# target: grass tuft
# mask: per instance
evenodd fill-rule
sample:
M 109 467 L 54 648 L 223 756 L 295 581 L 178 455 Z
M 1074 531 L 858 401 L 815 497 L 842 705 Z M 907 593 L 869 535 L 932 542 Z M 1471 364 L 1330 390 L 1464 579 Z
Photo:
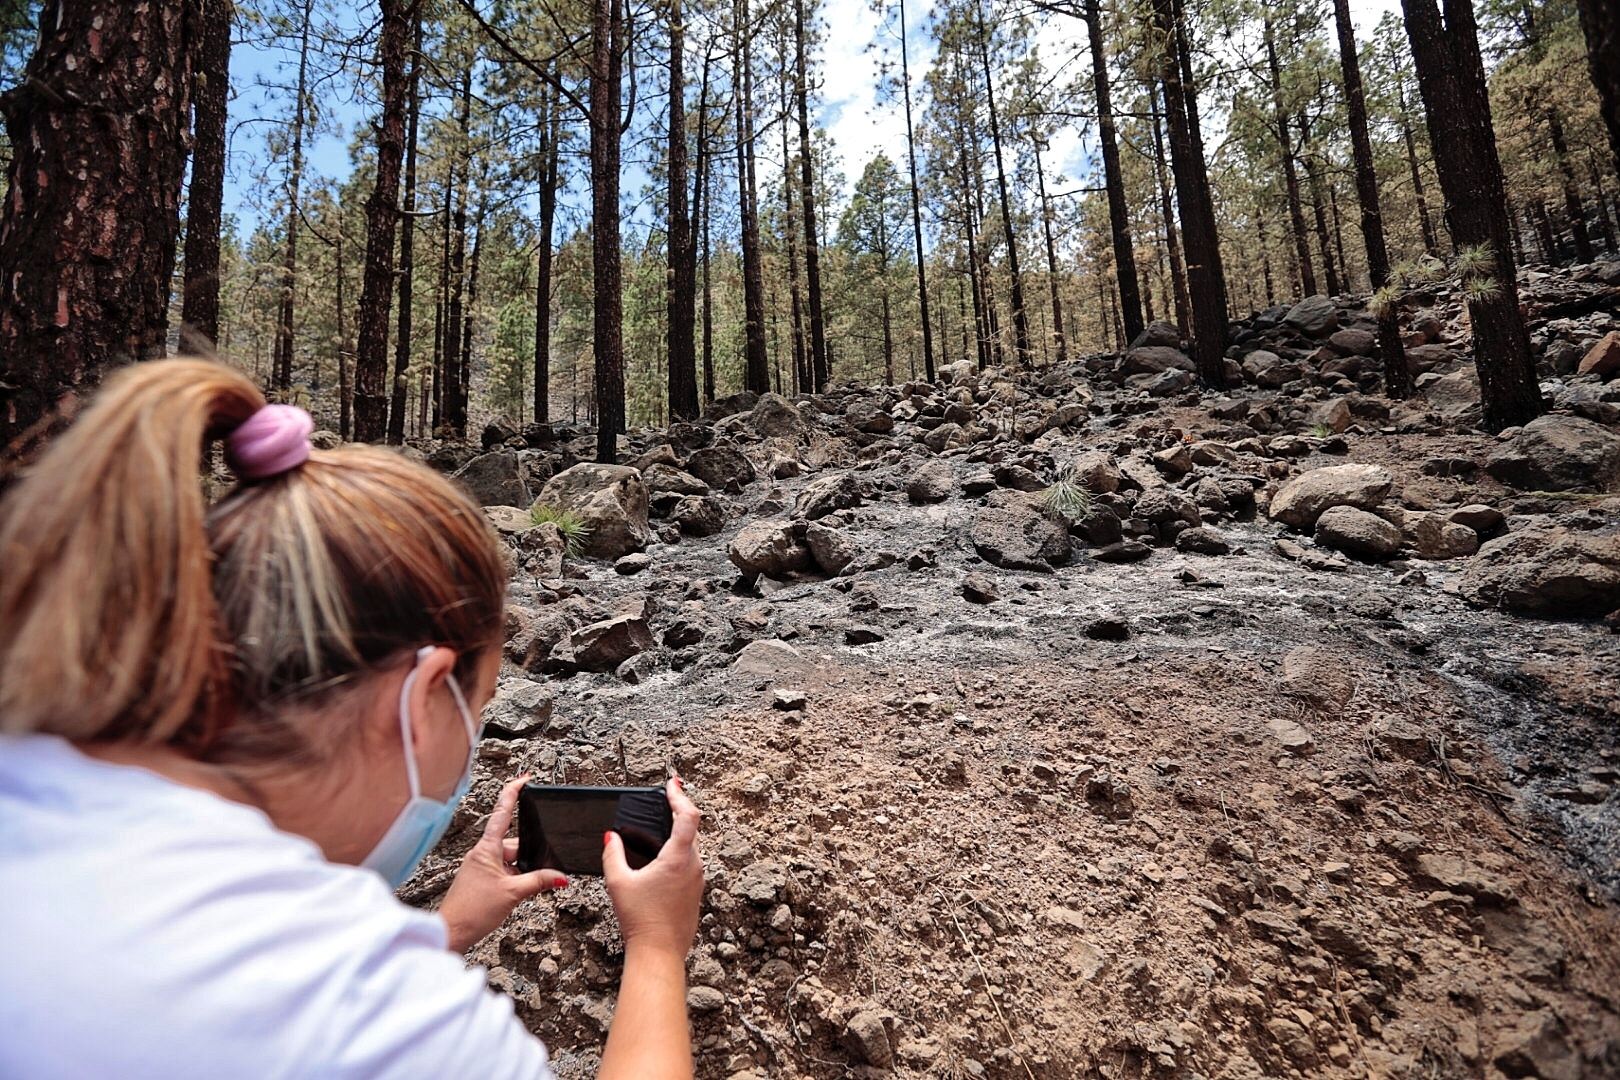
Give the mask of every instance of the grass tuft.
M 1047 509 L 1075 521 L 1084 521 L 1094 513 L 1094 501 L 1091 491 L 1081 482 L 1074 464 L 1069 464 L 1062 467 L 1053 483 L 1040 494 L 1041 502 Z
M 572 511 L 548 504 L 537 503 L 531 508 L 530 517 L 535 525 L 550 524 L 555 525 L 564 538 L 567 556 L 576 559 L 581 556 L 592 532 L 591 527 L 577 514 Z

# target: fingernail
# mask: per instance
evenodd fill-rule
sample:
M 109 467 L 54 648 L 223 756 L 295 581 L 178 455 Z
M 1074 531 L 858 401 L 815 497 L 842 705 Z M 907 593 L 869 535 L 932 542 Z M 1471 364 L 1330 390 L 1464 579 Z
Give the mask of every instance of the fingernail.
M 604 846 L 608 845 L 611 842 L 612 834 L 611 830 L 603 833 L 603 840 Z
M 678 776 L 674 778 L 675 785 L 684 792 L 685 788 L 684 781 Z
M 558 889 L 563 889 L 568 887 L 570 883 L 568 878 L 564 877 L 560 877 L 555 887 Z

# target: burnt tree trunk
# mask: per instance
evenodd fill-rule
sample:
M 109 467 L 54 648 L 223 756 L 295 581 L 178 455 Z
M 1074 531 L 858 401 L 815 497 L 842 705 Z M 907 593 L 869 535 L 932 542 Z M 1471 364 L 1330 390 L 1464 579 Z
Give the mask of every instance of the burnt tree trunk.
M 1004 163 L 1000 125 L 995 99 L 995 86 L 989 59 L 989 30 L 984 21 L 982 9 L 976 9 L 978 24 L 978 43 L 983 74 L 993 150 L 996 164 L 999 195 L 1005 241 L 1007 245 L 1010 297 L 1014 328 L 1014 340 L 1017 362 L 1022 366 L 1028 367 L 1032 361 L 1027 315 L 1008 185 Z
M 594 291 L 593 318 L 594 390 L 597 430 L 597 461 L 606 464 L 616 463 L 617 437 L 625 426 L 625 394 L 622 332 L 622 274 L 620 232 L 621 79 L 623 14 L 620 0 L 593 0 L 592 43 L 589 101 L 590 158 L 593 215 L 592 240 Z
M 669 18 L 668 204 L 668 275 L 667 312 L 669 343 L 667 370 L 668 414 L 671 419 L 695 419 L 698 411 L 695 328 L 695 267 L 690 256 L 693 242 L 687 204 L 687 127 L 685 109 L 684 48 L 684 17 L 681 0 L 671 0 Z
M 784 50 L 782 61 L 783 78 L 780 84 L 780 110 L 783 121 L 781 127 L 783 218 L 783 233 L 785 241 L 790 305 L 791 354 L 796 392 L 809 392 L 813 381 L 809 365 L 809 357 L 804 334 L 803 300 L 800 288 L 798 246 L 792 171 L 792 158 L 789 142 L 789 73 L 791 69 Z
M 414 25 L 408 93 L 410 101 L 406 135 L 404 189 L 398 273 L 398 297 L 399 307 L 388 421 L 387 441 L 394 445 L 403 444 L 405 434 L 413 317 L 412 307 L 413 301 L 418 142 L 421 108 L 420 84 L 423 46 L 423 27 L 420 9 L 418 5 L 412 13 Z
M 299 207 L 307 110 L 307 90 L 312 10 L 312 0 L 304 0 L 291 139 L 291 157 L 286 186 L 288 204 L 285 227 L 287 232 L 281 278 L 281 300 L 278 315 L 275 357 L 275 387 L 284 393 L 291 388 L 296 310 L 296 285 L 298 258 Z
M 1592 262 L 1593 250 L 1585 218 L 1585 208 L 1579 192 L 1562 123 L 1556 109 L 1549 108 L 1545 115 L 1551 144 L 1561 180 L 1566 212 L 1570 222 L 1577 260 L 1583 263 Z
M 1117 142 L 1107 69 L 1107 55 L 1102 30 L 1099 0 L 1087 0 L 1084 13 L 1092 56 L 1093 83 L 1097 106 L 1098 124 L 1110 217 L 1110 225 L 1116 272 L 1126 332 L 1133 339 L 1144 330 L 1140 298 L 1138 294 L 1136 263 L 1129 223 L 1129 215 Z M 1060 327 L 1059 332 L 1060 363 L 1063 350 Z M 1048 223 L 1048 248 L 1052 247 Z
M 1173 0 L 1154 0 L 1154 13 L 1163 41 L 1161 62 L 1167 124 L 1186 254 L 1195 364 L 1202 382 L 1213 389 L 1225 388 L 1225 351 L 1228 332 L 1225 286 L 1216 223 L 1201 140 L 1197 135 L 1195 88 L 1185 82 L 1184 68 L 1186 44 L 1179 5 Z
M 1620 11 L 1611 0 L 1575 0 L 1587 47 L 1588 69 L 1598 94 L 1600 109 L 1606 128 L 1612 157 L 1611 167 L 1620 174 Z
M 556 199 L 559 186 L 561 125 L 561 97 L 554 89 L 546 101 L 544 144 L 541 153 L 540 225 L 537 246 L 535 305 L 534 385 L 534 422 L 542 424 L 550 422 L 551 303 L 552 297 Z
M 1062 365 L 1067 363 L 1067 346 L 1064 330 L 1058 269 L 1052 227 L 1052 208 L 1047 196 L 1040 144 L 1037 140 L 1034 149 L 1034 158 L 1041 209 L 1048 268 L 1048 281 L 1052 310 L 1053 332 L 1057 364 Z M 1133 286 L 1135 281 L 1135 272 L 1133 268 L 1132 273 Z M 1129 242 L 1128 232 L 1126 238 L 1127 246 Z M 1139 313 L 1136 321 L 1141 321 Z
M 467 205 L 470 188 L 471 159 L 470 154 L 470 127 L 472 66 L 470 61 L 462 76 L 461 101 L 458 113 L 458 140 L 451 159 L 453 208 L 446 237 L 449 258 L 441 389 L 444 423 L 458 437 L 466 434 L 467 418 L 462 406 L 465 399 L 464 388 L 461 384 L 462 362 L 461 349 L 467 246 Z
M 819 393 L 824 390 L 830 375 L 830 362 L 828 358 L 820 261 L 820 242 L 818 233 L 813 159 L 808 114 L 808 88 L 806 55 L 805 0 L 794 0 L 796 49 L 795 70 L 801 170 L 800 202 L 804 220 L 805 240 L 805 261 L 810 327 L 810 351 L 813 392 Z
M 398 203 L 402 164 L 405 152 L 408 87 L 407 60 L 416 5 L 409 0 L 381 0 L 381 29 L 377 56 L 381 77 L 382 112 L 377 128 L 376 178 L 366 205 L 367 237 L 354 366 L 355 416 L 355 441 L 376 442 L 386 438 L 388 423 L 387 353 L 389 316 L 394 284 L 396 230 L 400 214 Z
M 1386 287 L 1391 273 L 1383 225 L 1377 181 L 1369 132 L 1365 97 L 1348 0 L 1334 0 L 1335 18 L 1350 131 L 1361 227 L 1371 288 L 1375 294 Z M 1374 308 L 1378 320 L 1377 341 L 1383 366 L 1386 392 L 1391 398 L 1408 398 L 1412 389 L 1412 381 L 1398 327 L 1393 299 L 1375 296 Z
M 1268 18 L 1264 27 L 1264 40 L 1267 56 L 1273 114 L 1273 134 L 1277 137 L 1284 176 L 1291 236 L 1296 264 L 1296 279 L 1305 295 L 1312 295 L 1318 291 L 1307 239 L 1295 154 L 1289 133 L 1289 124 L 1281 87 L 1281 71 L 1272 24 Z
M 1445 0 L 1443 11 L 1437 0 L 1403 0 L 1406 24 L 1428 122 L 1436 166 L 1446 204 L 1446 219 L 1454 245 L 1487 249 L 1494 261 L 1495 276 L 1478 282 L 1468 301 L 1486 425 L 1494 430 L 1525 423 L 1543 411 L 1527 334 L 1519 311 L 1515 271 L 1506 216 L 1503 175 L 1497 153 L 1471 0 Z
M 187 200 L 180 348 L 185 353 L 211 353 L 219 340 L 220 247 L 227 141 L 227 117 L 233 7 L 231 0 L 196 0 L 201 8 L 193 83 L 194 123 L 191 177 Z
M 1190 328 L 1190 304 L 1178 230 L 1176 225 L 1171 190 L 1167 176 L 1166 154 L 1164 148 L 1158 85 L 1155 79 L 1149 85 L 1154 141 L 1154 170 L 1165 234 L 1165 247 L 1170 270 L 1176 322 L 1180 334 L 1184 337 L 1188 335 Z
M 713 362 L 713 326 L 710 269 L 710 234 L 709 230 L 710 180 L 708 93 L 711 57 L 706 52 L 699 104 L 699 121 L 697 126 L 695 175 L 693 187 L 692 215 L 693 231 L 702 237 L 701 271 L 702 337 L 701 360 L 703 383 L 703 403 L 713 403 L 715 392 Z
M 901 70 L 906 127 L 912 218 L 915 249 L 919 310 L 924 358 L 924 370 L 927 381 L 934 382 L 936 370 L 933 340 L 920 210 L 920 200 L 909 72 L 905 0 L 898 0 L 900 33 Z
M 1404 147 L 1413 187 L 1414 200 L 1419 219 L 1420 229 L 1426 251 L 1431 254 L 1439 253 L 1439 239 L 1431 218 L 1418 159 L 1415 140 L 1404 89 L 1397 81 L 1398 107 Z
M 1326 199 L 1321 173 L 1316 156 L 1309 122 L 1306 116 L 1302 112 L 1296 119 L 1302 142 L 1302 159 L 1311 195 L 1313 216 L 1318 246 L 1324 271 L 1326 290 L 1329 295 L 1338 295 L 1341 291 L 1341 283 L 1335 262 L 1327 220 Z
M 770 391 L 770 377 L 764 320 L 765 306 L 756 180 L 752 90 L 752 51 L 751 12 L 748 0 L 737 0 L 734 8 L 737 50 L 734 62 L 734 97 L 737 134 L 737 169 L 745 312 L 745 358 L 744 389 L 761 394 Z

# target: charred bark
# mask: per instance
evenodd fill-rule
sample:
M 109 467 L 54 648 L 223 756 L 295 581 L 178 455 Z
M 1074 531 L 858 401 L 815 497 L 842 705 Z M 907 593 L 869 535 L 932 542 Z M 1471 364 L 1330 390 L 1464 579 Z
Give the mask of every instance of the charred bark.
M 180 348 L 183 353 L 208 354 L 215 350 L 219 337 L 220 248 L 227 141 L 227 118 L 233 3 L 229 0 L 196 0 L 200 9 L 195 69 L 193 73 L 194 123 L 191 177 L 187 200 Z

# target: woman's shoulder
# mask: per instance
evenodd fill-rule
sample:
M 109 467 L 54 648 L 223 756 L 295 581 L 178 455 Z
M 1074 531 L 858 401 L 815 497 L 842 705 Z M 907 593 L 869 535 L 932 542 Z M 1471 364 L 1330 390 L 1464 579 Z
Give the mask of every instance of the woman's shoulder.
M 0 1052 L 0 1075 L 205 1074 L 214 1066 L 258 1055 L 265 1074 L 418 1075 L 431 1066 L 458 1074 L 469 1058 L 503 1076 L 502 1059 L 522 1066 L 514 1075 L 544 1075 L 544 1051 L 514 1020 L 510 1003 L 487 992 L 483 975 L 448 952 L 442 919 L 401 904 L 371 871 L 329 864 L 309 841 L 280 832 L 259 812 L 143 774 L 88 768 L 61 747 L 5 740 L 0 749 L 0 861 L 7 865 L 8 888 L 0 891 L 0 921 L 19 945 L 0 968 L 0 1028 L 34 1034 Z M 106 1034 L 91 1048 L 73 1035 L 87 1023 Z M 54 1068 L 29 1052 L 73 1057 Z M 482 1045 L 503 1055 L 485 1060 Z

